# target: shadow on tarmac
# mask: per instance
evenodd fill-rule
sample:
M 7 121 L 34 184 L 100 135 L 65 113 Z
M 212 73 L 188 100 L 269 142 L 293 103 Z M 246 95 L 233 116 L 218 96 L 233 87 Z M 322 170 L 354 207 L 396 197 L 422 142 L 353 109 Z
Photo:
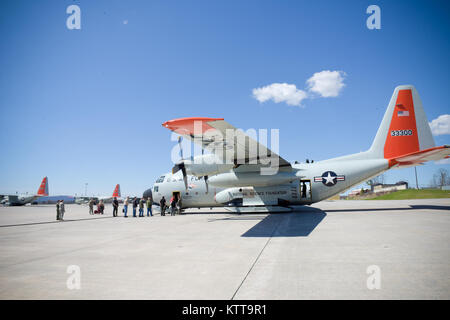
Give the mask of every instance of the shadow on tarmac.
M 270 214 L 263 219 L 257 224 L 242 235 L 242 237 L 305 237 L 310 235 L 326 216 L 326 212 L 359 212 L 382 211 L 398 211 L 421 210 L 450 210 L 450 206 L 432 205 L 410 205 L 409 207 L 393 208 L 372 208 L 350 209 L 328 209 L 324 211 L 317 208 L 305 206 L 293 208 L 295 211 L 290 213 L 276 214 Z M 255 217 L 243 217 L 239 219 L 254 220 L 257 218 Z M 237 220 L 240 218 L 225 218 L 229 220 Z
M 242 237 L 308 237 L 321 221 L 326 217 L 326 213 L 318 208 L 308 207 L 304 207 L 295 208 L 295 211 L 290 213 L 276 214 L 271 214 L 267 216 L 257 224 L 242 235 Z

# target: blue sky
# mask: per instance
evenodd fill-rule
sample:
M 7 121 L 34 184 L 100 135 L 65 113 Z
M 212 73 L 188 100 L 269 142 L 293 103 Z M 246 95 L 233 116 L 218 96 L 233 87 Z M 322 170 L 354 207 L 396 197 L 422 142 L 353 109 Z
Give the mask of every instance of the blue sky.
M 0 192 L 35 192 L 43 176 L 48 176 L 51 194 L 81 194 L 88 182 L 88 194 L 111 194 L 116 182 L 121 184 L 122 194 L 140 194 L 154 182 L 159 175 L 172 169 L 171 152 L 175 142 L 170 140 L 170 132 L 160 125 L 167 120 L 189 116 L 223 117 L 238 128 L 280 128 L 280 154 L 289 161 L 309 159 L 319 160 L 366 150 L 371 144 L 395 86 L 412 83 L 418 89 L 429 121 L 449 112 L 450 90 L 449 74 L 450 68 L 450 12 L 448 2 L 439 1 L 110 1 L 2 1 L 0 5 L 0 93 L 2 152 L 0 163 Z M 269 101 L 261 103 L 252 97 L 252 89 L 275 83 L 289 83 L 304 91 L 307 78 L 323 70 L 345 71 L 345 86 L 337 97 L 305 99 L 300 107 Z M 450 169 L 448 164 L 429 163 L 418 168 L 419 183 L 427 185 L 438 168 Z M 368 30 L 366 9 L 371 3 L 381 7 L 381 30 Z M 76 3 L 81 9 L 81 30 L 68 30 L 66 7 Z M 407 180 L 414 183 L 414 168 L 388 171 L 385 181 Z M 435 136 L 436 145 L 450 144 L 449 134 Z

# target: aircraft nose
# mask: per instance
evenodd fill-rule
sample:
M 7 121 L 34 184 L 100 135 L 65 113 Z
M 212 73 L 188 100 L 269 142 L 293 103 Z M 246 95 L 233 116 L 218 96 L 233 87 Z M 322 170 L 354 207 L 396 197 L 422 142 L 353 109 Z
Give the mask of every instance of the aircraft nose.
M 152 190 L 152 188 L 148 188 L 150 189 L 145 190 L 143 194 L 143 198 L 146 198 L 151 197 L 149 198 L 153 199 Z

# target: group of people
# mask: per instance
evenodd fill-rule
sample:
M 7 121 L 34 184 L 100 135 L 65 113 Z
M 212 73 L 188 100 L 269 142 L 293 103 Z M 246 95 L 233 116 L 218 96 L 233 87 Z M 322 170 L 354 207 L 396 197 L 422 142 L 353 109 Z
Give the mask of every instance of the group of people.
M 153 216 L 152 211 L 153 200 L 149 197 L 139 199 L 135 196 L 131 202 L 133 210 L 133 217 L 136 217 L 137 210 L 139 207 L 139 217 L 144 217 L 144 210 L 145 204 L 147 207 L 147 217 L 152 216 Z M 124 217 L 127 217 L 128 207 L 130 203 L 130 199 L 131 198 L 127 197 L 124 202 L 124 207 L 123 209 Z M 118 205 L 118 201 L 116 205 L 113 201 L 113 209 L 117 211 Z
M 101 199 L 97 205 L 97 210 L 94 210 L 94 206 L 96 202 L 95 201 L 94 199 L 90 199 L 89 204 L 88 202 L 89 208 L 89 214 L 93 214 L 91 215 L 98 214 L 104 214 L 104 210 L 105 206 L 102 199 Z
M 124 201 L 123 205 L 123 209 L 124 217 L 128 218 L 128 207 L 131 203 L 133 211 L 133 217 L 137 217 L 137 211 L 140 217 L 144 217 L 144 212 L 145 206 L 147 209 L 146 213 L 148 217 L 153 216 L 152 211 L 153 200 L 150 197 L 146 198 L 139 198 L 135 197 L 131 200 L 128 196 Z M 174 195 L 170 200 L 168 207 L 164 195 L 160 202 L 161 216 L 165 216 L 166 209 L 169 210 L 170 208 L 170 215 L 173 216 L 176 214 L 181 214 L 182 203 L 181 202 L 181 197 Z M 90 215 L 99 214 L 104 214 L 105 205 L 102 199 L 98 203 L 92 198 L 88 203 Z M 63 220 L 65 209 L 63 200 L 58 200 L 56 204 L 57 214 L 57 220 Z M 119 201 L 115 196 L 112 202 L 113 210 L 113 218 L 118 216 Z M 94 211 L 94 207 L 97 203 L 97 209 Z
M 64 200 L 58 200 L 56 203 L 56 209 L 57 213 L 56 216 L 56 220 L 63 221 L 65 210 Z
M 167 207 L 165 197 L 163 196 L 160 201 L 161 215 L 161 216 L 165 216 L 165 210 L 170 208 L 170 215 L 173 216 L 177 213 L 177 214 L 181 214 L 181 210 L 182 206 L 181 197 L 174 195 L 170 200 L 169 207 Z

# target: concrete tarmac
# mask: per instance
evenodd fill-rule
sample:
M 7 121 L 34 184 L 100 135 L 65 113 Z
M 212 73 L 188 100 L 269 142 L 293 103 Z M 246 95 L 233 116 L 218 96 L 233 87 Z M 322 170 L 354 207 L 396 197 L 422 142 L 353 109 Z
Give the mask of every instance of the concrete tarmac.
M 179 216 L 128 217 L 112 217 L 112 208 L 107 204 L 105 216 L 89 215 L 86 205 L 66 205 L 65 222 L 55 222 L 56 212 L 54 205 L 15 207 L 0 207 L 0 299 L 450 299 L 450 199 L 429 199 L 425 200 L 379 201 L 324 201 L 311 206 L 297 207 L 294 213 L 274 214 L 231 214 L 222 209 L 191 209 Z M 74 279 L 79 279 L 80 289 L 69 289 L 70 285 Z M 69 266 L 76 266 L 80 272 L 68 273 Z

